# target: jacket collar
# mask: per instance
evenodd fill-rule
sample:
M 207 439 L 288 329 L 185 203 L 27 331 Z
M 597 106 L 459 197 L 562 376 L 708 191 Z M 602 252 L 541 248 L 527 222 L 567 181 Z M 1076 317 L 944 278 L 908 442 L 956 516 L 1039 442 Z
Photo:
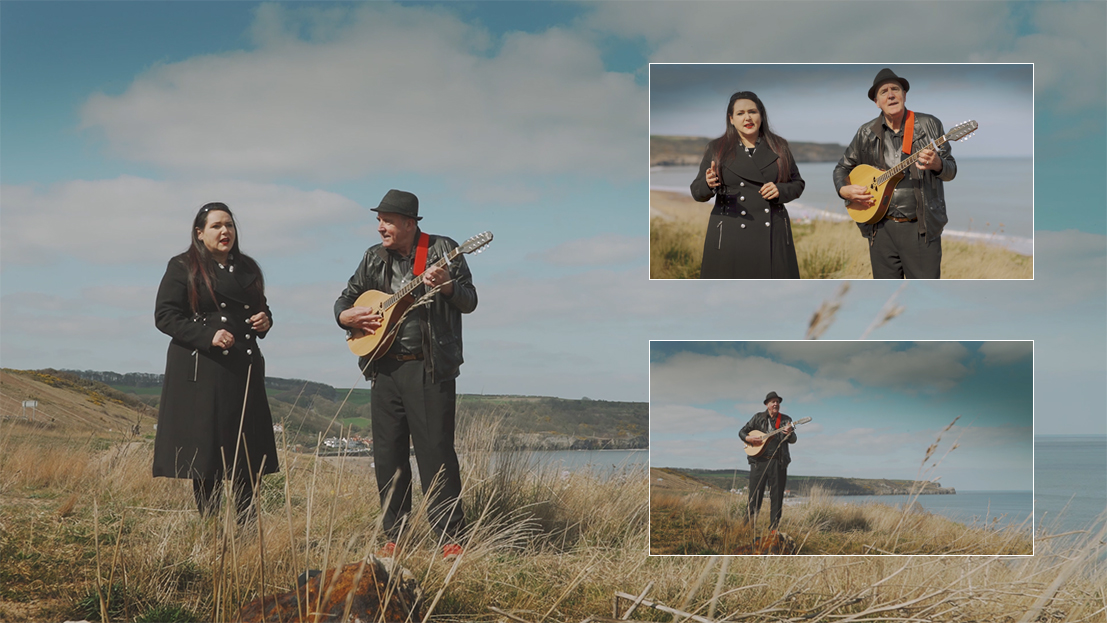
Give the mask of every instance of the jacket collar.
M 776 180 L 770 179 L 765 170 L 773 165 L 777 161 L 778 157 L 768 146 L 766 142 L 759 139 L 755 150 L 751 158 L 746 154 L 744 146 L 740 144 L 736 152 L 724 161 L 723 166 L 743 178 L 758 182 L 765 183 Z

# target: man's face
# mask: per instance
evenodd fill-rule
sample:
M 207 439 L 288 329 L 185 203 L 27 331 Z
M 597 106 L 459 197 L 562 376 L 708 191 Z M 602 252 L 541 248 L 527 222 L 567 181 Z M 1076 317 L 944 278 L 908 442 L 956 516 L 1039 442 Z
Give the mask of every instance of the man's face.
M 876 103 L 883 113 L 885 117 L 895 118 L 903 114 L 905 107 L 905 93 L 899 83 L 895 81 L 889 81 L 879 86 L 876 95 Z
M 414 240 L 414 235 L 416 227 L 416 221 L 408 217 L 394 213 L 383 212 L 378 214 L 378 232 L 381 237 L 383 246 L 387 249 L 405 253 L 409 251 Z
M 774 416 L 779 412 L 779 408 L 781 401 L 775 398 L 770 400 L 767 404 L 767 409 L 769 414 Z

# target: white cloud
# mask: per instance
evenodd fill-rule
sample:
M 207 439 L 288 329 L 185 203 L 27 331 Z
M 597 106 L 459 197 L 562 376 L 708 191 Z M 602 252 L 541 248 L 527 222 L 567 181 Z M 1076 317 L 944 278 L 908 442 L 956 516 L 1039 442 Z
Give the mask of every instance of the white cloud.
M 892 387 L 909 391 L 950 389 L 971 372 L 965 363 L 970 352 L 958 342 L 915 342 L 900 350 L 896 342 L 845 342 L 778 342 L 765 344 L 766 350 L 779 356 L 785 361 L 799 361 L 817 367 L 816 376 L 873 387 Z
M 939 44 L 920 46 L 912 58 L 913 62 L 1033 62 L 1036 69 L 1036 91 L 1051 110 L 1059 113 L 1090 112 L 1094 114 L 1083 118 L 1102 125 L 1103 95 L 1107 78 L 1103 71 L 1105 6 L 1102 2 L 1067 3 L 1039 2 L 1027 4 L 996 2 L 947 3 L 935 2 L 898 3 L 894 11 L 874 10 L 872 4 L 861 2 L 789 2 L 785 13 L 778 3 L 675 2 L 671 3 L 599 3 L 585 21 L 589 27 L 631 39 L 642 37 L 652 46 L 651 62 L 716 62 L 877 62 L 902 46 L 903 24 L 910 24 L 913 33 L 931 33 Z M 736 22 L 749 25 L 739 38 L 733 35 Z M 846 36 L 842 33 L 864 33 L 864 36 Z
M 762 397 L 770 390 L 776 391 L 790 401 L 803 402 L 819 397 L 850 394 L 854 391 L 849 383 L 810 375 L 796 368 L 763 357 L 722 355 L 712 356 L 684 352 L 673 355 L 664 361 L 651 364 L 650 387 L 651 400 L 674 403 L 708 404 L 718 400 L 734 400 L 738 411 L 746 418 L 763 409 Z
M 697 435 L 727 431 L 732 437 L 744 420 L 740 422 L 735 418 L 725 416 L 713 410 L 683 405 L 661 404 L 651 403 L 649 427 L 651 435 L 665 435 L 670 436 Z
M 192 220 L 200 206 L 211 201 L 223 201 L 235 212 L 243 251 L 251 255 L 270 253 L 288 255 L 317 249 L 322 243 L 317 227 L 349 221 L 362 213 L 355 202 L 327 191 L 304 191 L 286 186 L 236 181 L 207 181 L 195 182 L 161 181 L 124 175 L 114 179 L 62 182 L 43 189 L 27 186 L 3 186 L 2 191 L 2 256 L 4 265 L 49 264 L 67 256 L 95 264 L 116 264 L 136 262 L 165 262 L 171 254 L 187 250 Z
M 804 62 L 814 59 L 832 59 L 842 62 L 871 62 L 881 49 L 894 49 L 902 44 L 903 23 L 910 23 L 913 31 L 938 33 L 942 43 L 926 51 L 931 57 L 919 61 L 933 61 L 933 55 L 941 55 L 947 60 L 962 61 L 969 52 L 983 48 L 992 48 L 1011 37 L 1005 14 L 990 3 L 975 3 L 946 9 L 939 3 L 909 3 L 890 11 L 876 11 L 871 5 L 836 2 L 789 2 L 788 11 L 773 3 L 747 3 L 727 4 L 712 2 L 686 3 L 651 3 L 645 6 L 602 3 L 587 21 L 589 26 L 628 37 L 642 36 L 655 48 L 650 60 L 656 62 Z M 745 24 L 740 37 L 734 36 L 735 23 Z M 865 36 L 843 37 L 842 33 L 863 31 Z
M 404 172 L 486 177 L 572 173 L 621 178 L 641 173 L 646 144 L 646 93 L 631 75 L 605 71 L 599 48 L 583 33 L 554 28 L 538 33 L 508 32 L 491 53 L 488 32 L 439 8 L 369 3 L 328 10 L 262 5 L 253 29 L 257 49 L 202 56 L 151 68 L 119 95 L 94 94 L 81 108 L 82 126 L 102 133 L 113 155 L 175 171 L 267 179 L 282 176 L 316 180 L 338 180 Z
M 1007 365 L 1018 362 L 1031 357 L 1033 353 L 1033 343 L 1028 341 L 1023 342 L 1017 341 L 995 341 L 982 344 L 979 351 L 984 355 L 984 365 Z
M 643 237 L 635 237 L 616 234 L 602 234 L 597 236 L 571 240 L 544 251 L 528 254 L 526 259 L 538 259 L 555 265 L 578 266 L 598 265 L 602 266 L 624 263 L 644 258 L 647 252 L 648 240 Z

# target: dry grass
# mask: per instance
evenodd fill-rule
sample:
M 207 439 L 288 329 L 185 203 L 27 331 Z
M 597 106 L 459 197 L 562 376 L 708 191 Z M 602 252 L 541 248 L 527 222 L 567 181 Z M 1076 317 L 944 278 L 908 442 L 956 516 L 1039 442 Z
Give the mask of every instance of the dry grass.
M 1042 621 L 1102 621 L 1107 582 L 1095 557 L 1105 533 L 1038 538 L 1038 554 L 1032 558 L 818 557 L 741 558 L 721 567 L 714 558 L 648 557 L 647 478 L 636 471 L 611 478 L 576 471 L 569 476 L 539 467 L 525 453 L 493 459 L 495 429 L 470 430 L 461 442 L 468 517 L 476 529 L 455 569 L 443 560 L 422 516 L 413 519 L 404 563 L 421 581 L 433 620 L 505 620 L 493 607 L 527 621 L 560 621 L 609 616 L 616 591 L 638 595 L 651 583 L 646 602 L 666 604 L 703 617 L 710 611 L 720 620 L 839 621 L 845 620 L 1014 621 L 1026 615 Z M 379 511 L 373 479 L 308 455 L 282 454 L 282 473 L 264 479 L 258 523 L 239 528 L 225 516 L 202 521 L 194 510 L 187 482 L 149 478 L 151 450 L 147 442 L 103 443 L 31 436 L 5 422 L 0 433 L 0 621 L 99 619 L 103 610 L 112 621 L 231 620 L 238 606 L 257 595 L 288 589 L 303 569 L 330 567 L 361 558 L 383 544 L 376 527 Z M 692 503 L 690 516 L 717 513 L 729 521 L 745 512 L 740 501 L 721 502 L 702 495 Z M 819 519 L 820 530 L 849 535 L 851 519 L 847 514 Z M 636 620 L 672 620 L 672 616 L 641 605 Z
M 675 193 L 650 191 L 651 278 L 698 278 L 704 236 L 711 209 L 711 203 L 700 203 Z M 816 221 L 805 224 L 792 222 L 801 279 L 872 279 L 867 243 L 853 222 Z M 947 236 L 942 239 L 943 254 L 941 271 L 943 279 L 1029 279 L 1033 277 L 1033 262 L 1030 258 L 987 243 L 958 240 Z
M 1034 548 L 1028 526 L 997 531 L 985 526 L 967 526 L 911 506 L 906 509 L 879 504 L 856 505 L 839 502 L 816 489 L 810 496 L 785 508 L 780 529 L 794 538 L 800 546 L 799 555 L 881 554 L 912 555 L 956 554 L 989 555 L 1030 555 Z M 718 492 L 696 492 L 687 496 L 655 494 L 651 500 L 651 554 L 697 554 L 720 555 L 730 554 L 767 532 L 768 500 L 764 505 L 757 525 L 746 525 L 746 497 Z

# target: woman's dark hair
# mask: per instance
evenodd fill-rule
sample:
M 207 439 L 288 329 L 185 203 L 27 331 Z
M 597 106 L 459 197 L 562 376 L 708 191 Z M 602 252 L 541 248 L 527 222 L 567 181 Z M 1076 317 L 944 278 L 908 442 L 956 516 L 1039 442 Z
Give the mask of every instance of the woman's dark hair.
M 715 140 L 716 150 L 715 161 L 721 163 L 724 156 L 732 153 L 740 142 L 740 135 L 730 120 L 734 105 L 737 100 L 746 99 L 754 102 L 761 117 L 761 124 L 759 130 L 759 136 L 763 138 L 768 147 L 779 157 L 777 182 L 790 182 L 793 159 L 787 141 L 771 130 L 764 104 L 754 93 L 745 91 L 733 93 L 728 103 L 725 116 L 725 133 Z
M 225 212 L 234 222 L 234 216 L 226 204 L 219 202 L 204 204 L 195 216 L 190 234 L 191 244 L 186 254 L 188 273 L 188 293 L 190 307 L 194 314 L 199 311 L 199 281 L 202 280 L 211 298 L 216 299 L 213 286 L 215 278 L 215 260 L 202 241 L 197 238 L 197 231 L 202 232 L 206 226 L 206 222 L 210 213 L 218 211 Z M 264 288 L 262 272 L 258 264 L 250 257 L 240 252 L 237 223 L 235 223 L 235 234 L 233 246 L 230 251 L 230 256 L 237 264 L 256 275 L 256 279 L 249 288 L 264 294 Z

